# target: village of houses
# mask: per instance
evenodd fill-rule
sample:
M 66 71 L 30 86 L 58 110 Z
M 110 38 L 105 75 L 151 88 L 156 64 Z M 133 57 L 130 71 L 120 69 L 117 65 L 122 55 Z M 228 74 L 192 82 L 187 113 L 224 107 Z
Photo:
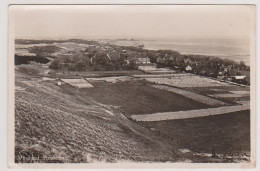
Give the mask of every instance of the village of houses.
M 37 110 L 42 111 L 35 103 L 48 104 L 43 99 L 39 99 L 28 91 L 33 89 L 38 95 L 46 93 L 57 100 L 62 100 L 57 94 L 63 93 L 62 97 L 73 99 L 81 104 L 86 101 L 87 106 L 92 105 L 89 109 L 82 108 L 83 116 L 88 115 L 88 111 L 95 111 L 95 116 L 113 118 L 118 117 L 116 113 L 122 114 L 127 120 L 124 124 L 136 124 L 149 131 L 146 135 L 153 139 L 154 134 L 170 144 L 174 144 L 179 149 L 178 154 L 190 156 L 191 161 L 201 160 L 208 162 L 217 160 L 233 162 L 248 161 L 250 154 L 250 69 L 243 62 L 239 63 L 201 56 L 197 56 L 182 55 L 177 52 L 165 51 L 147 50 L 141 45 L 137 47 L 117 46 L 103 41 L 99 42 L 78 40 L 56 41 L 39 41 L 21 40 L 16 42 L 16 53 L 15 59 L 22 59 L 16 66 L 15 98 L 18 112 L 25 117 L 16 116 L 22 123 L 29 114 L 19 110 L 24 103 L 32 105 Z M 26 150 L 20 144 L 25 135 L 31 133 L 20 131 L 16 141 L 19 147 L 18 151 Z M 60 111 L 68 112 L 64 102 L 60 103 L 54 102 L 56 106 L 49 105 L 55 112 L 58 107 Z M 79 114 L 75 114 L 82 106 L 69 104 L 71 109 L 76 108 L 72 113 L 76 118 Z M 46 58 L 46 62 L 41 63 L 32 59 L 36 57 Z M 45 130 L 44 125 L 33 125 L 41 130 Z M 105 150 L 107 158 L 113 153 Z M 125 155 L 117 155 L 116 158 L 122 159 Z M 136 144 L 141 143 L 134 138 L 128 141 L 137 141 Z M 200 137 L 196 132 L 202 132 Z M 151 155 L 152 160 L 158 160 Z M 240 121 L 245 123 L 235 124 Z M 124 138 L 129 138 L 125 133 Z M 97 105 L 101 109 L 96 109 Z M 111 146 L 105 148 L 115 148 Z M 215 129 L 211 130 L 212 125 Z M 66 103 L 75 103 L 71 101 Z

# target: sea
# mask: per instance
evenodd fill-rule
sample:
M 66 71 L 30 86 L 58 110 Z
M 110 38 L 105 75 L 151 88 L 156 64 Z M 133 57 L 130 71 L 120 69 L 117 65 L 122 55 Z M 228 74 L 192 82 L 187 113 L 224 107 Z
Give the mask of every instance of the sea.
M 164 49 L 175 50 L 183 54 L 198 54 L 216 57 L 224 58 L 236 61 L 238 62 L 243 61 L 248 65 L 250 65 L 250 39 L 245 37 L 188 37 L 176 37 L 172 38 L 167 38 L 133 39 L 116 39 L 110 40 L 107 42 L 114 44 L 128 46 L 137 46 L 143 44 L 145 49 L 153 50 Z

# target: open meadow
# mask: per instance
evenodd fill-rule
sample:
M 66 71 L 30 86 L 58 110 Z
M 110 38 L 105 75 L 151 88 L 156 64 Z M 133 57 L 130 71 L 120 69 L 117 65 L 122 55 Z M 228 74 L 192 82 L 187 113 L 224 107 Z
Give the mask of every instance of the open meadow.
M 132 114 L 146 114 L 151 113 L 173 111 L 188 110 L 204 108 L 208 107 L 208 105 L 198 102 L 175 93 L 169 93 L 165 91 L 149 86 L 150 83 L 144 80 L 136 80 L 134 81 L 129 81 L 113 83 L 109 83 L 102 81 L 90 81 L 94 87 L 89 89 L 82 90 L 82 94 L 86 94 L 86 96 L 94 98 L 97 101 L 104 104 L 118 106 L 118 110 L 119 110 L 123 113 L 128 116 Z
M 221 155 L 228 157 L 235 156 L 241 156 L 245 157 L 246 161 L 250 155 L 250 111 L 246 110 L 245 111 L 241 111 L 227 114 L 223 115 L 219 115 L 207 117 L 194 118 L 178 120 L 172 120 L 156 122 L 141 122 L 140 124 L 152 130 L 158 134 L 162 136 L 168 137 L 172 142 L 172 143 L 179 144 L 184 148 L 188 149 L 194 152 L 203 153 L 208 153 L 210 156 L 213 153 Z

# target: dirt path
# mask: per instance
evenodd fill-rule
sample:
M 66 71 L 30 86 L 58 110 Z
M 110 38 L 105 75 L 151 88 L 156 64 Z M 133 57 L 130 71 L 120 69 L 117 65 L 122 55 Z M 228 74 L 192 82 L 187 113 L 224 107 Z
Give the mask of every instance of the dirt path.
M 171 120 L 182 119 L 191 118 L 208 116 L 215 115 L 223 114 L 228 113 L 245 110 L 249 110 L 250 109 L 250 105 L 248 104 L 242 104 L 244 105 L 230 106 L 221 107 L 204 109 L 194 110 L 185 111 L 171 112 L 167 112 L 151 114 L 141 115 L 131 115 L 131 118 L 136 121 L 156 121 Z

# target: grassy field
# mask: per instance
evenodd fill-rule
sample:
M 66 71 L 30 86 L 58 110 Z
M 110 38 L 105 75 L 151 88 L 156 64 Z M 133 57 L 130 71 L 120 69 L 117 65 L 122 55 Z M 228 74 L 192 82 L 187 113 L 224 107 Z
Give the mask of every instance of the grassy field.
M 219 154 L 236 155 L 239 153 L 249 153 L 250 149 L 250 111 L 241 111 L 228 114 L 197 118 L 177 120 L 162 121 L 156 122 L 140 122 L 140 124 L 154 131 L 163 136 L 167 137 L 174 143 L 180 144 L 183 148 L 187 148 L 193 151 L 203 153 L 212 153 L 212 150 L 214 150 Z
M 195 88 L 197 87 L 189 88 L 185 88 L 186 90 L 194 92 L 207 96 L 215 96 L 213 97 L 221 101 L 231 104 L 236 104 L 237 101 L 249 101 L 250 99 L 250 87 L 239 86 L 233 85 L 229 85 L 231 86 L 213 87 L 203 87 Z M 214 94 L 233 94 L 232 91 L 243 91 L 248 92 L 248 94 L 241 97 L 221 97 Z
M 220 147 L 225 148 L 227 152 L 234 152 L 237 148 L 241 148 L 242 152 L 249 152 L 249 112 L 239 112 L 232 114 L 174 121 L 156 122 L 148 122 L 144 123 L 131 121 L 126 116 L 134 114 L 145 114 L 149 113 L 207 108 L 208 106 L 187 98 L 183 96 L 155 88 L 151 87 L 149 82 L 140 80 L 135 80 L 113 83 L 101 81 L 89 81 L 95 87 L 86 89 L 78 89 L 66 84 L 59 86 L 56 85 L 57 81 L 53 79 L 44 79 L 40 76 L 44 69 L 38 66 L 26 65 L 22 65 L 16 68 L 16 81 L 15 86 L 18 87 L 15 93 L 15 161 L 28 163 L 33 162 L 65 162 L 74 163 L 131 161 L 162 162 L 226 162 L 226 159 L 201 156 L 197 156 L 193 153 L 183 153 L 178 150 L 182 148 L 189 148 L 195 151 L 210 152 L 209 150 L 213 148 L 218 152 Z M 96 72 L 95 74 L 100 76 L 118 73 L 114 72 Z M 36 161 L 25 158 L 32 156 L 32 155 L 40 158 Z M 127 75 L 132 73 L 122 71 L 122 74 Z M 79 73 L 72 73 L 71 75 L 76 75 Z M 48 157 L 53 157 L 53 159 L 48 159 Z
M 148 86 L 151 84 L 145 81 L 137 80 L 135 81 L 127 81 L 114 83 L 110 83 L 99 81 L 89 82 L 95 87 L 88 89 L 80 90 L 83 95 L 84 93 L 86 97 L 92 97 L 97 101 L 104 104 L 118 106 L 118 110 L 124 114 L 128 115 L 135 114 L 143 114 L 161 112 L 187 110 L 197 109 L 209 107 L 207 105 L 174 93 L 169 92 Z

